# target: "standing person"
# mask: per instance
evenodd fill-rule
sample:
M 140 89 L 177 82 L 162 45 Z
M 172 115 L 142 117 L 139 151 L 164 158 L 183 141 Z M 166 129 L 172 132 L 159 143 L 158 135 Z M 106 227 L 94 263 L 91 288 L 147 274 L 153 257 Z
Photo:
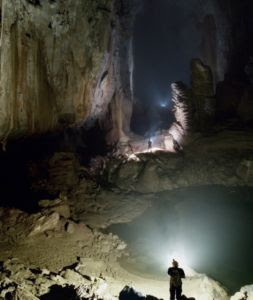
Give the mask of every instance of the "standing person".
M 149 152 L 152 152 L 152 142 L 150 138 L 148 141 L 148 148 Z
M 182 278 L 185 278 L 185 274 L 183 269 L 181 267 L 180 269 L 177 261 L 173 259 L 172 264 L 172 268 L 171 266 L 168 270 L 168 274 L 170 277 L 170 300 L 175 300 L 175 299 L 179 300 L 181 299 L 182 291 Z

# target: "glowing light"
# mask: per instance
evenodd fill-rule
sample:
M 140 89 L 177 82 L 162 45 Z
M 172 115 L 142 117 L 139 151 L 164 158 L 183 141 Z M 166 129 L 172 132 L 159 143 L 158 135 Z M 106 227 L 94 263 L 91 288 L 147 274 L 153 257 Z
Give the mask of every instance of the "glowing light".
M 167 264 L 172 265 L 173 258 L 174 259 L 179 263 L 179 267 L 183 268 L 185 272 L 186 276 L 194 276 L 197 274 L 191 267 L 191 260 L 188 252 L 187 255 L 184 251 L 180 250 L 178 251 L 174 251 L 168 254 L 167 259 Z
M 160 102 L 160 106 L 164 108 L 166 108 L 168 105 L 168 103 L 164 102 Z

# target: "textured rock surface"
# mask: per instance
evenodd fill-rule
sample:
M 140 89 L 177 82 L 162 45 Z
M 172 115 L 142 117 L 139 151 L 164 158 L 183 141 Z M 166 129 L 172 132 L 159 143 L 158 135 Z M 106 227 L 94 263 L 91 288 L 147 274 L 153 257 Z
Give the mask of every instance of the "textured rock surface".
M 119 273 L 122 277 L 114 278 L 98 276 L 90 276 L 87 274 L 86 261 L 82 259 L 70 266 L 68 266 L 56 272 L 51 272 L 50 270 L 26 266 L 17 259 L 9 259 L 2 263 L 0 275 L 0 299 L 31 300 L 41 299 L 92 300 L 98 299 L 105 300 L 112 300 L 116 299 L 127 300 L 137 299 L 150 300 L 167 299 L 168 291 L 168 285 L 167 281 L 157 281 L 132 275 L 123 272 Z M 187 278 L 184 282 L 184 293 L 202 300 L 210 300 L 214 299 L 221 300 L 227 300 L 228 297 L 225 291 L 218 283 L 204 275 L 198 275 L 196 276 Z M 133 281 L 135 289 L 127 287 L 123 289 L 124 285 L 128 284 Z M 156 297 L 146 295 L 153 291 L 156 295 Z
M 110 158 L 98 159 L 101 163 L 95 164 L 90 169 L 81 166 L 73 153 L 56 153 L 50 158 L 32 166 L 33 172 L 41 175 L 33 178 L 33 189 L 50 193 L 54 195 L 60 194 L 61 203 L 48 201 L 48 206 L 43 208 L 44 213 L 57 213 L 64 216 L 69 214 L 68 205 L 70 206 L 70 214 L 76 221 L 81 220 L 92 227 L 104 228 L 112 224 L 130 222 L 139 216 L 150 206 L 155 193 L 181 188 L 195 186 L 212 185 L 235 186 L 253 186 L 253 159 L 252 154 L 253 142 L 251 132 L 221 131 L 212 136 L 203 137 L 197 135 L 189 137 L 184 150 L 178 153 L 159 152 L 136 154 L 135 159 Z M 41 170 L 48 169 L 48 175 Z M 51 165 L 54 171 L 51 177 Z
M 20 135 L 43 132 L 75 121 L 82 121 L 91 111 L 91 101 L 107 49 L 110 36 L 110 19 L 113 1 L 59 1 L 41 1 L 35 2 L 24 0 L 20 1 L 2 1 L 1 72 L 1 114 L 0 121 L 1 127 L 0 134 L 3 139 L 10 135 Z
M 183 144 L 188 128 L 193 125 L 191 124 L 190 123 L 190 119 L 191 115 L 189 115 L 191 110 L 191 107 L 189 99 L 189 92 L 186 86 L 181 82 L 176 82 L 171 85 L 172 93 L 172 101 L 174 104 L 174 108 L 173 108 L 176 121 L 174 122 L 169 130 L 175 141 L 179 144 Z
M 0 299 L 26 300 L 47 299 L 66 299 L 70 300 L 85 299 L 89 300 L 96 299 L 115 299 L 112 295 L 108 295 L 107 290 L 107 282 L 102 278 L 91 278 L 86 274 L 80 272 L 80 268 L 83 266 L 82 263 L 77 263 L 72 266 L 66 267 L 56 273 L 51 272 L 46 269 L 35 269 L 27 267 L 19 262 L 17 259 L 9 259 L 3 263 L 0 275 Z
M 119 257 L 126 254 L 125 245 L 116 235 L 103 233 L 89 228 L 83 224 L 62 218 L 58 221 L 64 225 L 52 228 L 48 231 L 41 230 L 37 235 L 29 236 L 30 229 L 39 221 L 38 214 L 28 215 L 21 211 L 13 209 L 1 209 L 5 216 L 4 223 L 1 228 L 0 257 L 1 262 L 0 267 L 0 299 L 28 299 L 58 299 L 59 295 L 63 299 L 87 299 L 100 299 L 107 300 L 118 299 L 120 292 L 125 285 L 131 285 L 134 281 L 134 287 L 144 295 L 153 294 L 159 299 L 168 297 L 168 285 L 167 280 L 160 280 L 149 278 L 143 278 L 128 272 L 121 267 L 117 261 Z M 203 293 L 207 293 L 211 298 L 215 293 L 216 299 L 227 300 L 225 291 L 215 282 L 203 276 L 186 279 L 184 283 L 185 288 L 184 292 L 192 295 L 192 287 L 202 287 L 196 289 L 196 294 L 199 298 L 204 300 Z M 157 299 L 149 296 L 143 299 Z M 71 224 L 72 230 L 68 231 L 69 224 Z M 46 207 L 46 201 L 42 202 Z
M 87 169 L 81 166 L 73 153 L 58 152 L 54 154 L 50 159 L 31 166 L 31 173 L 41 174 L 33 179 L 33 189 L 48 192 L 54 195 L 60 193 L 60 203 L 57 203 L 58 200 L 50 201 L 39 201 L 40 206 L 45 206 L 42 211 L 46 213 L 55 212 L 61 215 L 68 214 L 68 204 L 70 205 L 71 215 L 75 220 L 81 220 L 93 227 L 106 227 L 112 224 L 129 222 L 143 213 L 150 204 L 150 196 L 131 192 L 131 188 L 122 193 L 119 189 L 102 188 L 98 181 L 96 182 L 97 176 L 108 172 L 105 168 L 105 164 L 95 164 L 96 168 Z M 49 171 L 45 174 L 44 169 Z
M 241 290 L 234 295 L 229 299 L 233 300 L 242 300 L 240 299 L 247 300 L 252 300 L 253 298 L 253 285 L 249 285 L 242 287 Z M 245 293 L 245 291 L 247 293 L 247 297 Z
M 1 45 L 1 58 L 0 133 L 0 138 L 3 142 L 9 137 L 15 137 L 33 134 L 38 134 L 95 118 L 102 118 L 107 110 L 108 103 L 113 99 L 113 105 L 117 107 L 117 112 L 112 108 L 111 114 L 120 130 L 125 121 L 122 106 L 124 101 L 125 107 L 130 107 L 125 100 L 132 102 L 129 92 L 130 73 L 129 69 L 131 52 L 130 47 L 130 36 L 126 37 L 131 27 L 135 0 L 122 1 L 114 0 L 60 1 L 36 1 L 18 0 L 12 1 L 2 0 L 1 4 L 2 18 Z M 117 120 L 117 115 L 123 116 Z M 124 90 L 122 84 L 124 78 Z
M 191 65 L 191 69 L 192 75 L 191 73 L 192 93 L 194 110 L 195 112 L 194 117 L 194 121 L 196 122 L 195 126 L 195 130 L 200 131 L 205 131 L 209 127 L 211 122 L 214 117 L 215 113 L 214 85 L 213 76 L 211 69 L 207 66 L 203 64 L 200 60 L 194 59 Z
M 253 141 L 251 132 L 246 133 L 240 132 L 223 132 L 211 137 L 194 138 L 191 142 L 184 150 L 184 154 L 166 153 L 147 154 L 139 155 L 139 161 L 122 162 L 118 162 L 118 167 L 113 169 L 108 180 L 122 190 L 129 190 L 142 193 L 154 193 L 167 190 L 171 190 L 176 188 L 200 185 L 208 185 L 243 186 L 245 185 L 252 186 L 253 182 L 252 171 L 252 163 L 253 159 L 252 154 Z
M 48 215 L 43 213 L 29 214 L 16 209 L 1 208 L 0 212 L 2 221 L 0 230 L 1 242 L 0 260 L 5 260 L 9 257 L 18 257 L 21 261 L 27 265 L 50 269 L 50 271 L 57 271 L 65 266 L 73 264 L 77 257 L 83 257 L 86 266 L 84 270 L 94 276 L 99 276 L 101 272 L 109 274 L 112 267 L 120 256 L 126 254 L 126 244 L 119 239 L 116 235 L 110 234 L 104 234 L 88 227 L 83 223 L 77 223 L 72 220 L 61 217 L 55 212 Z M 97 260 L 97 267 L 95 262 Z

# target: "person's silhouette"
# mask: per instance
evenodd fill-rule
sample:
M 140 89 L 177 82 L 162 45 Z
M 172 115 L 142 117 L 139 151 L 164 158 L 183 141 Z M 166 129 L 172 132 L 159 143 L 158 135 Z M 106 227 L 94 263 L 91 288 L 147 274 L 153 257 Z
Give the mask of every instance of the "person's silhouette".
M 182 278 L 185 278 L 185 274 L 183 269 L 181 267 L 180 269 L 177 261 L 173 259 L 172 264 L 172 268 L 171 266 L 168 270 L 168 274 L 170 277 L 170 300 L 174 300 L 177 299 L 177 300 L 181 299 L 182 291 Z
M 148 149 L 151 153 L 152 149 L 152 142 L 150 138 L 148 141 Z

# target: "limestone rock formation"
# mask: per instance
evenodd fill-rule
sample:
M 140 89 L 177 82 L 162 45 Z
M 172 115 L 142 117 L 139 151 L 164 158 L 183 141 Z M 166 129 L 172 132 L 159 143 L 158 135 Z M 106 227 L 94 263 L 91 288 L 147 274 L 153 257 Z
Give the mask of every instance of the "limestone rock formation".
M 86 121 L 104 117 L 108 109 L 108 104 L 112 101 L 111 115 L 114 120 L 110 126 L 116 130 L 118 134 L 129 126 L 123 124 L 130 117 L 124 118 L 125 111 L 122 106 L 131 110 L 131 99 L 130 84 L 131 30 L 135 9 L 134 5 L 139 0 L 128 0 L 123 2 L 119 0 L 57 1 L 39 1 L 16 0 L 12 1 L 2 0 L 1 5 L 1 17 L 2 21 L 1 40 L 1 68 L 0 123 L 0 139 L 4 144 L 7 139 L 34 134 L 38 134 L 76 124 L 81 124 Z
M 137 286 L 136 290 L 132 288 L 128 285 L 124 288 L 124 283 L 130 279 L 116 277 L 113 282 L 101 276 L 90 276 L 87 272 L 90 270 L 86 268 L 86 261 L 82 259 L 71 265 L 54 272 L 44 268 L 32 267 L 27 266 L 17 259 L 8 259 L 1 263 L 0 278 L 0 299 L 23 300 L 49 299 L 76 300 L 94 300 L 98 299 L 105 300 L 117 300 L 115 299 L 128 300 L 138 299 L 147 300 L 161 300 L 159 293 L 166 297 L 168 293 L 168 283 L 163 281 L 153 281 L 149 279 L 140 281 L 141 278 L 136 277 L 132 275 L 130 280 L 136 280 L 133 285 Z M 184 293 L 201 300 L 210 300 L 214 299 L 221 300 L 227 300 L 229 299 L 224 289 L 218 283 L 204 275 L 199 275 L 194 277 L 185 279 L 184 284 Z M 146 290 L 147 285 L 151 285 L 148 290 L 156 291 L 156 297 L 148 295 L 144 292 L 136 292 L 140 290 Z M 111 288 L 110 284 L 115 285 L 114 289 Z
M 212 72 L 210 68 L 202 63 L 202 61 L 198 59 L 192 60 L 191 69 L 192 98 L 193 104 L 194 115 L 195 129 L 198 131 L 204 131 L 210 126 L 215 114 L 215 107 L 214 88 L 214 84 Z
M 93 164 L 90 169 L 82 167 L 73 153 L 60 152 L 54 153 L 52 157 L 39 162 L 38 164 L 32 163 L 31 168 L 31 174 L 41 174 L 33 179 L 33 189 L 41 191 L 55 195 L 59 194 L 59 199 L 52 201 L 40 201 L 39 205 L 43 207 L 42 212 L 47 213 L 51 213 L 56 212 L 64 217 L 69 216 L 69 209 L 72 218 L 76 220 L 82 220 L 87 224 L 96 228 L 104 228 L 112 224 L 129 222 L 143 213 L 150 204 L 150 195 L 141 195 L 127 191 L 124 193 L 117 189 L 111 190 L 106 188 L 102 188 L 97 180 L 113 170 L 101 168 L 100 164 Z M 112 169 L 113 160 L 109 163 Z M 47 169 L 46 175 L 43 170 Z M 128 175 L 121 175 L 125 177 Z M 124 172 L 122 167 L 122 173 Z
M 45 269 L 38 269 L 28 268 L 16 259 L 10 259 L 2 263 L 2 268 L 0 274 L 0 299 L 23 300 L 50 299 L 64 299 L 69 300 L 86 299 L 93 300 L 98 299 L 111 300 L 115 298 L 107 292 L 107 282 L 102 278 L 93 278 L 84 273 L 80 272 L 81 263 L 77 263 L 74 265 L 65 268 L 56 273 L 51 272 Z
M 191 108 L 189 98 L 189 91 L 186 86 L 181 82 L 176 82 L 171 85 L 172 93 L 172 100 L 174 104 L 173 110 L 175 116 L 176 122 L 174 122 L 169 130 L 170 134 L 172 135 L 174 140 L 179 144 L 183 144 L 185 136 L 187 135 L 188 128 L 193 125 L 191 124 L 190 123 L 190 116 L 191 118 L 190 112 Z
M 165 298 L 168 292 L 166 281 L 145 279 L 129 273 L 118 265 L 117 259 L 126 253 L 126 244 L 113 234 L 104 234 L 88 227 L 82 223 L 76 223 L 69 219 L 57 216 L 57 223 L 51 222 L 51 216 L 57 214 L 56 212 L 46 215 L 39 213 L 30 215 L 16 209 L 6 209 L 1 209 L 1 214 L 4 218 L 1 227 L 1 240 L 0 259 L 3 261 L 0 268 L 0 296 L 4 299 L 48 299 L 45 297 L 57 297 L 67 295 L 71 299 L 89 299 L 116 300 L 123 287 L 130 282 L 134 282 L 137 290 L 139 290 L 144 294 L 154 294 L 159 298 Z M 184 282 L 184 292 L 201 300 L 210 299 L 227 300 L 227 294 L 219 284 L 204 275 L 197 274 L 192 277 L 186 278 Z M 61 202 L 57 198 L 52 205 L 49 200 L 40 201 L 44 208 L 61 206 Z M 158 299 L 151 296 L 143 296 L 143 299 Z M 53 226 L 43 226 L 49 223 Z M 9 259 L 14 256 L 19 259 Z
M 113 1 L 77 1 L 73 3 L 69 1 L 54 2 L 50 1 L 39 1 L 35 2 L 23 0 L 21 1 L 2 1 L 1 62 L 1 115 L 0 120 L 1 128 L 0 133 L 1 139 L 6 139 L 8 135 L 17 136 L 43 132 L 87 118 L 87 113 L 91 113 L 91 103 L 94 87 L 101 76 L 102 69 L 106 63 L 106 54 L 110 37 L 110 20 Z
M 142 154 L 138 155 L 139 161 L 120 162 L 117 168 L 112 170 L 108 179 L 110 183 L 115 185 L 122 190 L 129 190 L 142 193 L 155 193 L 176 188 L 200 185 L 216 185 L 214 184 L 229 186 L 252 186 L 252 160 L 253 162 L 252 151 L 253 143 L 251 133 L 233 132 L 220 132 L 215 136 L 202 138 L 194 137 L 183 152 L 178 154 L 172 153 Z
M 68 204 L 67 201 L 61 200 L 63 199 L 48 200 L 44 199 L 46 200 L 41 200 L 39 201 L 39 205 L 41 208 L 41 212 L 46 215 L 48 215 L 52 213 L 58 213 L 60 217 L 64 217 L 65 219 L 69 219 L 70 217 L 70 209 Z
M 93 164 L 90 169 L 83 167 L 72 153 L 56 153 L 50 158 L 33 165 L 32 171 L 40 175 L 33 178 L 32 184 L 33 189 L 54 195 L 59 195 L 60 203 L 48 201 L 48 206 L 42 210 L 48 213 L 57 213 L 64 217 L 71 215 L 76 221 L 80 220 L 96 228 L 105 228 L 112 224 L 129 222 L 142 214 L 150 205 L 155 193 L 193 186 L 213 185 L 236 186 L 253 186 L 253 179 L 252 134 L 245 132 L 225 131 L 227 132 L 217 132 L 215 136 L 203 137 L 197 135 L 189 137 L 184 150 L 178 153 L 161 152 L 137 154 L 133 158 L 104 158 L 103 163 Z M 42 170 L 48 170 L 48 175 Z
M 1 224 L 0 228 L 1 242 L 1 247 L 3 251 L 0 255 L 5 258 L 10 257 L 21 257 L 22 260 L 31 265 L 35 262 L 44 268 L 47 266 L 52 270 L 56 270 L 61 268 L 65 265 L 69 263 L 78 256 L 82 256 L 89 260 L 90 259 L 99 260 L 103 259 L 107 262 L 113 264 L 119 257 L 125 253 L 126 244 L 120 240 L 116 235 L 111 234 L 107 235 L 88 227 L 84 223 L 76 222 L 59 215 L 56 211 L 32 214 L 26 213 L 17 209 L 0 208 Z M 103 267 L 97 268 L 93 265 L 90 275 L 95 274 L 99 275 L 103 270 Z M 58 211 L 63 207 L 59 202 Z M 52 252 L 55 256 L 52 262 Z
M 184 282 L 184 286 L 183 291 L 185 294 L 195 298 L 196 299 L 206 299 L 210 300 L 214 299 L 227 300 L 229 299 L 227 292 L 225 290 L 219 283 L 203 274 L 199 274 L 197 275 L 192 277 L 188 277 Z
M 247 300 L 245 299 L 249 300 L 252 300 L 253 298 L 253 285 L 249 285 L 242 287 L 240 291 L 236 293 L 229 299 L 234 300 L 242 300 L 240 299 Z

